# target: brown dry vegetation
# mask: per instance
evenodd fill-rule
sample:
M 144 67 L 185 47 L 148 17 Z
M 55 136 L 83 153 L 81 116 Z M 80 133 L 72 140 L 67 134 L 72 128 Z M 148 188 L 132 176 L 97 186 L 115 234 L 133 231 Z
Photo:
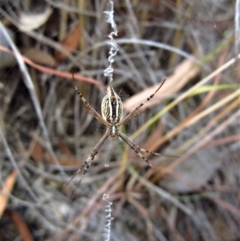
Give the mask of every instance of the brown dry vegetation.
M 160 153 L 179 156 L 179 158 L 148 156 L 155 169 L 151 168 L 120 140 L 112 141 L 108 139 L 101 149 L 94 162 L 78 187 L 80 175 L 76 176 L 64 192 L 63 187 L 86 159 L 104 132 L 104 127 L 85 111 L 71 83 L 71 71 L 74 71 L 78 86 L 90 104 L 99 111 L 108 81 L 103 75 L 103 71 L 109 64 L 107 60 L 109 49 L 107 42 L 111 29 L 103 12 L 110 8 L 108 1 L 102 0 L 93 1 L 75 0 L 15 1 L 7 0 L 0 3 L 1 24 L 0 61 L 0 178 L 0 240 L 46 240 L 50 241 L 81 240 L 104 240 L 103 233 L 107 213 L 103 211 L 107 203 L 101 199 L 108 192 L 112 207 L 111 241 L 167 241 L 235 241 L 240 240 L 240 194 L 239 190 L 240 176 L 239 158 L 240 149 L 239 122 L 240 116 L 239 25 L 240 1 L 228 0 L 215 1 L 211 0 L 190 1 L 186 0 L 137 0 L 115 1 L 114 17 L 118 30 L 117 42 L 120 50 L 115 57 L 113 86 L 123 99 L 125 114 L 153 93 L 163 79 L 167 79 L 165 84 L 153 100 L 145 106 L 151 109 L 134 118 L 121 130 L 142 147 Z M 12 40 L 2 41 L 6 29 L 12 30 Z

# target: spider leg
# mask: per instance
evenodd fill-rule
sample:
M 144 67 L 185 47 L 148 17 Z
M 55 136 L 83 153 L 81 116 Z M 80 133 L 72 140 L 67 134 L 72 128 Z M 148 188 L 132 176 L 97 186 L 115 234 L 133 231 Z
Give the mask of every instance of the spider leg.
M 163 85 L 166 79 L 164 79 L 160 86 L 159 86 L 155 92 L 151 95 L 143 102 L 139 105 L 132 111 L 121 121 L 119 122 L 117 126 L 119 127 L 120 126 L 128 121 L 134 116 L 135 116 L 136 112 L 148 101 L 154 97 L 154 96 L 159 90 Z
M 133 116 L 131 117 L 135 117 L 134 118 L 139 116 L 140 115 L 144 113 L 147 113 L 151 111 L 151 109 L 147 108 L 146 109 L 137 111 L 138 112 L 133 113 Z
M 79 90 L 74 80 L 73 83 L 73 84 L 76 92 L 79 96 L 84 106 L 90 114 L 92 114 L 94 118 L 95 118 L 103 124 L 106 125 L 106 122 L 105 121 L 99 113 L 91 106 L 83 96 L 82 94 Z M 74 76 L 72 73 L 73 79 L 73 81 L 74 79 L 75 81 Z
M 119 131 L 118 133 L 119 137 L 129 145 L 131 149 L 132 149 L 137 153 L 139 157 L 145 161 L 150 167 L 154 168 L 153 166 L 146 157 L 142 155 L 143 154 L 139 151 L 142 150 L 133 142 L 125 135 L 121 132 Z
M 82 165 L 72 177 L 67 183 L 68 184 L 65 184 L 63 189 L 65 189 L 68 185 L 74 178 L 77 175 L 83 170 L 83 173 L 79 181 L 77 186 L 72 194 L 73 197 L 73 195 L 80 184 L 82 180 L 87 172 L 99 150 L 109 135 L 110 132 L 108 128 L 107 131 L 105 133 L 96 145 L 88 158 L 86 159 Z
M 168 157 L 179 158 L 179 156 L 169 155 L 162 154 L 154 152 L 141 148 L 137 145 L 134 143 L 138 150 L 141 150 L 139 151 L 147 153 L 151 155 L 163 156 Z

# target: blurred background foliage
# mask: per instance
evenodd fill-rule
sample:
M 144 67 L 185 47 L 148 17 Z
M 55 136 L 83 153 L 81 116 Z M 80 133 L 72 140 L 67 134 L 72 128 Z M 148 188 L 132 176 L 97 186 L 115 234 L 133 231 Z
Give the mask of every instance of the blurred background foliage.
M 228 0 L 215 1 L 211 0 L 192 1 L 186 0 L 136 0 L 114 1 L 114 17 L 118 30 L 117 43 L 120 50 L 114 59 L 114 78 L 111 84 L 123 100 L 125 113 L 130 111 L 155 91 L 161 82 L 166 78 L 166 82 L 153 100 L 144 104 L 143 112 L 122 127 L 122 131 L 141 147 L 166 155 L 175 155 L 179 158 L 147 156 L 154 167 L 150 167 L 118 139 L 114 142 L 109 139 L 101 149 L 94 162 L 79 186 L 79 174 L 70 183 L 64 192 L 63 187 L 87 158 L 105 130 L 84 108 L 71 83 L 73 71 L 79 88 L 89 103 L 100 112 L 101 99 L 105 94 L 108 81 L 102 74 L 108 65 L 108 35 L 112 30 L 103 12 L 110 9 L 109 1 L 101 0 L 92 1 L 76 0 L 21 0 L 17 1 L 5 0 L 0 3 L 0 148 L 1 185 L 0 202 L 0 240 L 104 240 L 103 236 L 107 213 L 103 210 L 107 203 L 101 199 L 108 192 L 112 207 L 111 240 L 187 241 L 236 241 L 240 239 L 239 183 L 240 179 L 239 157 L 240 149 L 239 121 L 240 89 L 239 52 L 240 1 Z

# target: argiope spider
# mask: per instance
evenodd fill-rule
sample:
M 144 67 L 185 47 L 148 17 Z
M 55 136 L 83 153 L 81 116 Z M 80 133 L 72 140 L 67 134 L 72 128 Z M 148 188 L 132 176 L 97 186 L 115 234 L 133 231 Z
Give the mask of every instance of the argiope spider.
M 102 100 L 101 109 L 102 116 L 88 103 L 79 90 L 75 83 L 74 85 L 75 89 L 87 111 L 96 119 L 106 126 L 107 129 L 105 133 L 96 145 L 90 155 L 75 174 L 73 176 L 68 183 L 78 174 L 83 170 L 83 174 L 79 181 L 79 185 L 82 180 L 92 163 L 92 162 L 105 141 L 109 136 L 113 139 L 116 139 L 117 135 L 119 137 L 130 146 L 130 148 L 134 150 L 149 166 L 153 167 L 149 161 L 141 152 L 145 152 L 150 154 L 159 155 L 163 155 L 161 154 L 149 151 L 141 148 L 137 145 L 124 134 L 119 129 L 121 125 L 127 122 L 136 115 L 140 108 L 148 101 L 154 97 L 154 96 L 159 90 L 163 86 L 165 79 L 164 80 L 154 93 L 151 95 L 143 102 L 139 105 L 124 118 L 122 119 L 123 110 L 123 106 L 121 98 L 119 97 L 111 86 L 108 86 L 107 93 Z

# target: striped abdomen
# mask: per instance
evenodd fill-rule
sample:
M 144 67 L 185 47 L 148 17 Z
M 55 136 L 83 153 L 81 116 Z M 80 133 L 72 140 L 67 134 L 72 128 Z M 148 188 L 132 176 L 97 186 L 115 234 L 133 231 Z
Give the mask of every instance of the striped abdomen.
M 107 90 L 107 94 L 104 97 L 102 101 L 101 108 L 102 116 L 107 122 L 112 124 L 117 123 L 121 120 L 122 116 L 123 109 L 123 105 L 121 100 L 120 97 L 119 97 L 111 86 L 108 86 Z

